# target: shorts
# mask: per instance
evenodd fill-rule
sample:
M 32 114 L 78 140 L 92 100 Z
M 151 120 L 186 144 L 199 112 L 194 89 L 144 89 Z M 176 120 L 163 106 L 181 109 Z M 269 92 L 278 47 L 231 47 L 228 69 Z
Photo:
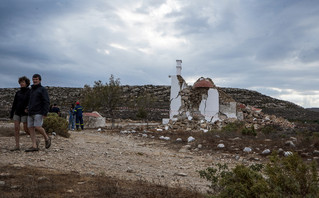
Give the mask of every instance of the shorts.
M 27 120 L 28 116 L 20 116 L 15 114 L 13 117 L 14 122 L 15 121 L 24 122 L 24 123 L 28 121 Z
M 43 115 L 39 114 L 35 114 L 37 115 L 28 116 L 28 127 L 33 127 L 42 126 L 43 122 Z

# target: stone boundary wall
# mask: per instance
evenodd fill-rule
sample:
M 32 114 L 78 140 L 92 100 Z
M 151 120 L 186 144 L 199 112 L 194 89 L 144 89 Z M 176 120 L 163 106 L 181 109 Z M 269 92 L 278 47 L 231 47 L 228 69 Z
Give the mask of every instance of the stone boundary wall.
M 133 100 L 139 96 L 148 93 L 155 97 L 156 97 L 156 101 L 152 107 L 152 108 L 148 110 L 149 116 L 149 120 L 154 120 L 159 121 L 163 118 L 169 118 L 169 104 L 170 86 L 156 86 L 152 85 L 134 86 L 123 85 L 123 102 L 120 106 L 115 112 L 115 119 L 136 119 L 137 109 L 131 106 Z M 68 110 L 72 103 L 74 104 L 76 101 L 81 100 L 81 92 L 84 88 L 57 87 L 46 87 L 48 91 L 50 99 L 51 104 L 57 103 L 60 108 L 63 117 L 66 117 L 68 114 Z M 14 98 L 15 93 L 20 89 L 18 88 L 0 88 L 0 119 L 8 119 Z M 106 118 L 110 117 L 105 110 L 101 109 L 99 113 Z M 86 109 L 84 106 L 84 110 L 90 111 L 90 109 Z
M 219 88 L 238 102 L 258 108 L 262 108 L 262 112 L 272 115 L 281 116 L 287 119 L 294 120 L 318 120 L 319 116 L 319 112 L 311 111 L 303 108 L 290 102 L 280 100 L 258 93 L 259 92 L 244 89 L 230 88 Z M 123 85 L 123 97 L 124 101 L 115 113 L 115 118 L 128 119 L 136 119 L 136 109 L 133 108 L 127 105 L 128 103 L 142 94 L 149 93 L 156 97 L 157 100 L 153 107 L 149 111 L 149 120 L 159 121 L 163 118 L 169 118 L 170 98 L 170 86 L 154 85 L 147 85 L 135 86 Z M 81 92 L 84 88 L 56 87 L 47 87 L 52 105 L 56 102 L 61 109 L 62 115 L 66 117 L 68 109 L 70 105 L 81 98 Z M 8 119 L 12 103 L 16 92 L 20 88 L 0 88 L 0 119 Z M 110 117 L 103 109 L 98 113 L 107 118 Z

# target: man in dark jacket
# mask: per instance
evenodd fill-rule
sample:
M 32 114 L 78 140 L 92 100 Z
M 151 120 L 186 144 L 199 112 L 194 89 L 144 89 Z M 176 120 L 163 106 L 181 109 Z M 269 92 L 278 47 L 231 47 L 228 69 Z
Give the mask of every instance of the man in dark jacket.
M 74 111 L 76 118 L 76 129 L 79 130 L 79 126 L 81 125 L 81 129 L 83 130 L 84 129 L 83 118 L 83 114 L 82 116 L 83 110 L 83 109 L 79 102 L 76 102 L 76 105 Z
M 20 85 L 20 90 L 16 92 L 12 106 L 10 114 L 10 118 L 14 120 L 15 136 L 16 146 L 10 151 L 15 151 L 20 150 L 19 138 L 20 132 L 20 124 L 22 121 L 24 129 L 27 134 L 29 134 L 27 126 L 27 118 L 28 114 L 26 113 L 26 109 L 28 105 L 30 96 L 30 90 L 29 86 L 30 84 L 30 80 L 25 76 L 19 78 L 18 82 Z
M 51 145 L 51 138 L 46 134 L 45 130 L 42 126 L 44 117 L 46 116 L 49 110 L 50 101 L 49 98 L 46 88 L 41 85 L 41 76 L 38 74 L 34 74 L 32 80 L 33 80 L 33 84 L 31 87 L 30 98 L 28 108 L 28 127 L 32 142 L 32 147 L 31 147 L 25 151 L 27 152 L 31 152 L 40 150 L 38 149 L 39 142 L 36 137 L 35 130 L 35 129 L 40 132 L 43 136 L 45 140 L 45 148 L 47 148 L 48 149 Z

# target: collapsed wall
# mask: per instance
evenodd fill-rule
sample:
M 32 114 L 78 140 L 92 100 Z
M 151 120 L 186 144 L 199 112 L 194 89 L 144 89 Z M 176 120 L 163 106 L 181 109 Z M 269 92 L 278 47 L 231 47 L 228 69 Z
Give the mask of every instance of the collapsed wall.
M 269 124 L 278 125 L 284 128 L 293 128 L 294 125 L 282 117 L 270 116 L 261 112 L 261 109 L 259 109 L 236 102 L 233 98 L 217 87 L 211 79 L 202 77 L 195 82 L 193 86 L 189 86 L 185 81 L 181 75 L 181 60 L 177 60 L 176 75 L 170 76 L 171 80 L 170 109 L 170 119 L 162 121 L 167 123 L 167 125 L 173 129 L 194 130 L 209 130 L 216 126 L 220 128 L 231 122 L 240 121 L 244 121 L 246 127 L 253 127 L 257 129 Z

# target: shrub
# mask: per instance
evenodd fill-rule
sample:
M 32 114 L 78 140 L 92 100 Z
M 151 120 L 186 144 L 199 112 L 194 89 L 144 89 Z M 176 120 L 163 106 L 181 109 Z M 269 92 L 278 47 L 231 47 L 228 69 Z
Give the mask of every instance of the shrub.
M 280 126 L 274 125 L 265 125 L 264 127 L 260 129 L 261 132 L 267 135 L 268 134 L 270 134 L 278 132 L 280 130 Z
M 211 182 L 210 188 L 214 190 L 214 197 L 248 197 L 246 198 L 255 197 L 319 197 L 317 167 L 315 163 L 308 164 L 304 163 L 298 154 L 294 154 L 284 158 L 280 159 L 276 153 L 273 153 L 270 161 L 266 166 L 264 171 L 262 173 L 263 165 L 259 164 L 248 167 L 242 165 L 238 165 L 230 171 L 226 165 L 217 164 L 218 169 L 211 167 L 201 171 L 199 171 L 200 177 L 204 178 Z
M 262 165 L 258 166 L 253 166 L 247 167 L 243 165 L 237 165 L 232 171 L 228 169 L 227 164 L 221 165 L 222 164 L 217 164 L 218 169 L 210 167 L 205 170 L 199 172 L 201 177 L 206 179 L 212 182 L 210 188 L 214 189 L 214 194 L 219 193 L 216 197 L 224 198 L 241 197 L 261 197 L 269 191 L 266 181 L 259 172 Z
M 237 121 L 235 122 L 229 123 L 225 126 L 223 127 L 221 131 L 224 132 L 240 132 L 244 126 L 244 123 L 239 121 Z
M 295 153 L 281 160 L 276 154 L 273 154 L 270 159 L 270 163 L 268 163 L 265 169 L 265 174 L 269 176 L 268 182 L 269 186 L 273 191 L 268 195 L 275 196 L 279 195 L 283 197 L 319 197 L 318 180 L 317 170 L 317 166 L 315 162 L 308 164 L 304 163 L 299 155 Z
M 47 117 L 45 118 L 43 124 L 43 128 L 47 131 L 45 132 L 50 133 L 54 132 L 59 135 L 65 137 L 70 137 L 70 133 L 68 133 L 68 122 L 64 119 L 60 117 L 55 113 L 49 113 Z
M 254 126 L 252 126 L 248 128 L 244 127 L 242 130 L 242 133 L 243 135 L 247 135 L 256 136 L 257 134 L 254 128 Z

